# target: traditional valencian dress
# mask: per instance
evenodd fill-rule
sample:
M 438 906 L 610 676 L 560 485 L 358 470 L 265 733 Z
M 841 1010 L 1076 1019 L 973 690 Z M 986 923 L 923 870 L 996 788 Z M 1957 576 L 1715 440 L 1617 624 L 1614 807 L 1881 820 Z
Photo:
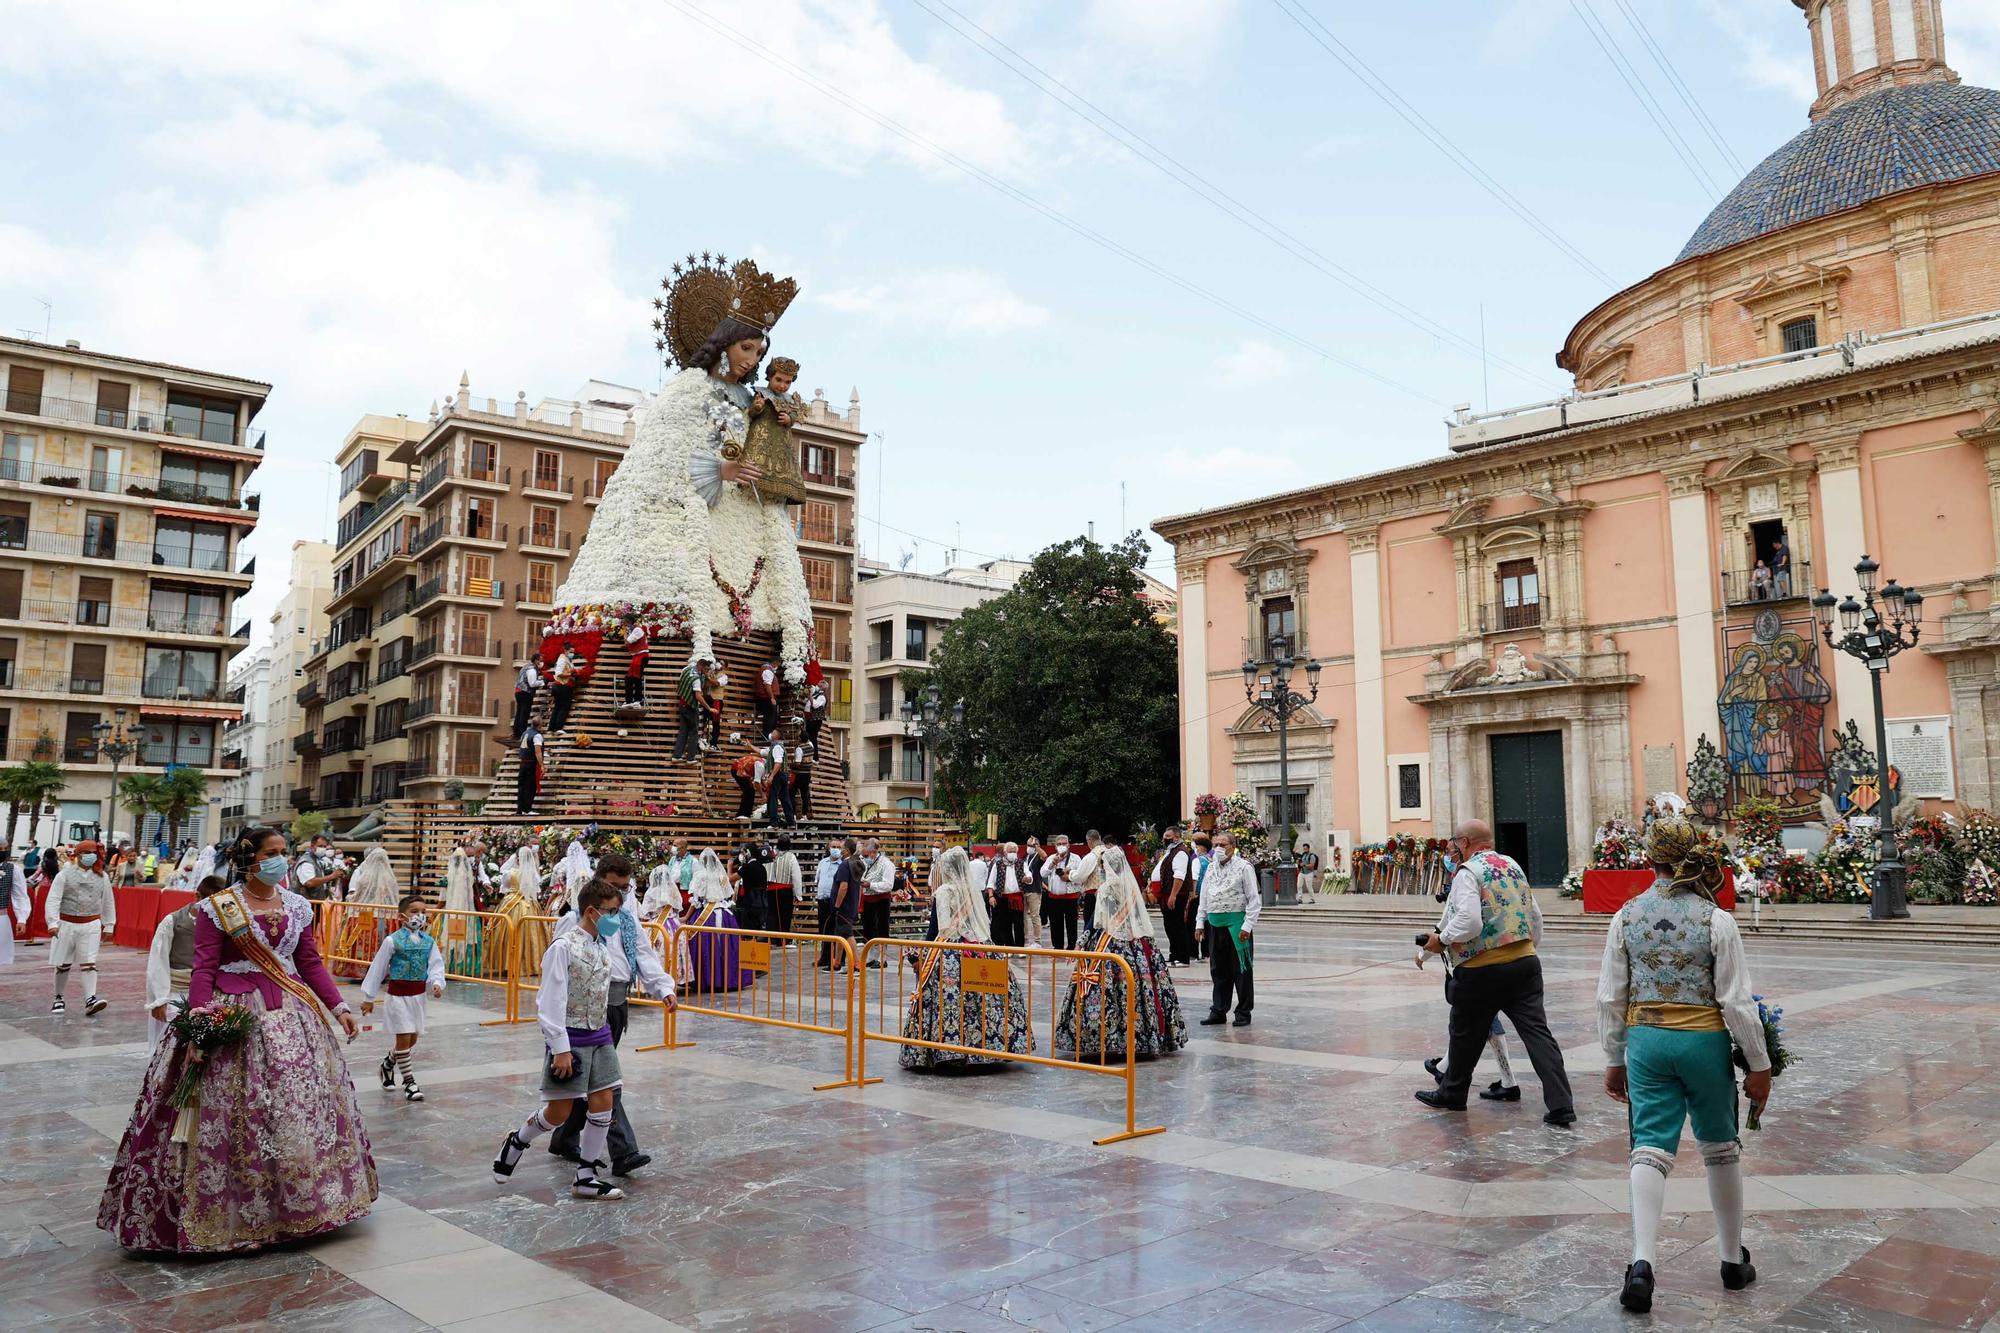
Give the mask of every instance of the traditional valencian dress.
M 691 989 L 704 992 L 733 991 L 750 986 L 755 975 L 739 966 L 739 941 L 736 936 L 691 931 L 688 946 L 693 974 Z M 732 894 L 729 879 L 716 853 L 711 848 L 702 852 L 690 891 L 687 924 L 735 929 L 739 921 L 731 906 Z
M 385 849 L 375 848 L 369 852 L 348 882 L 346 899 L 335 907 L 340 924 L 331 970 L 336 976 L 352 980 L 362 977 L 385 935 L 394 928 L 399 889 Z
M 539 860 L 532 844 L 524 844 L 501 872 L 501 885 L 504 892 L 498 911 L 508 922 L 511 935 L 518 943 L 510 946 L 512 957 L 519 960 L 524 980 L 538 974 L 539 963 L 550 942 L 550 923 L 528 919 L 541 914 Z M 495 966 L 481 974 L 491 976 L 504 975 L 507 960 L 489 955 L 489 961 Z
M 1186 1045 L 1187 1036 L 1180 1002 L 1166 963 L 1154 946 L 1150 914 L 1121 849 L 1105 848 L 1105 876 L 1098 895 L 1094 931 L 1084 949 L 1115 954 L 1130 964 L 1135 985 L 1134 1055 L 1144 1057 L 1170 1053 Z M 1125 982 L 1123 972 L 1115 966 L 1078 963 L 1063 999 L 1053 1042 L 1058 1056 L 1091 1060 L 1125 1057 Z
M 1022 1054 L 1032 1051 L 1027 1007 L 1021 986 L 1004 964 L 1005 955 L 942 949 L 922 953 L 917 986 L 906 1011 L 902 1033 L 904 1038 Z M 962 847 L 952 847 L 938 859 L 940 881 L 936 893 L 940 943 L 990 944 L 991 930 L 980 891 L 974 885 L 969 860 Z M 956 1068 L 1007 1063 L 998 1056 L 957 1052 L 906 1044 L 900 1048 L 899 1064 L 908 1069 Z M 1005 995 L 962 990 L 961 980 L 966 962 L 980 959 L 998 960 L 1007 982 Z
M 199 902 L 188 1000 L 196 1008 L 223 994 L 255 1011 L 260 1017 L 247 1040 L 209 1054 L 189 1142 L 173 1141 L 179 1112 L 168 1102 L 189 1054 L 178 1041 L 157 1047 L 101 1199 L 97 1223 L 127 1249 L 201 1254 L 247 1250 L 327 1232 L 368 1214 L 378 1194 L 376 1171 L 349 1073 L 326 1010 L 345 1007 L 312 939 L 313 910 L 306 898 L 284 891 L 278 911 L 254 917 L 236 889 Z

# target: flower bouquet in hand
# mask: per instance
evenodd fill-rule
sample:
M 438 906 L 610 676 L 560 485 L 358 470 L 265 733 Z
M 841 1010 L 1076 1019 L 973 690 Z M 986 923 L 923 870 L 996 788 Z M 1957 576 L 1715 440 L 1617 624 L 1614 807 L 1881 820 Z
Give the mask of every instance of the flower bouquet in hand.
M 250 1008 L 229 999 L 215 999 L 197 1008 L 182 1001 L 166 1026 L 188 1053 L 182 1074 L 168 1100 L 179 1111 L 172 1137 L 173 1142 L 190 1143 L 198 1117 L 202 1068 L 209 1052 L 241 1044 L 252 1032 L 258 1017 Z
M 1762 996 L 1753 995 L 1763 1028 L 1765 1045 L 1770 1062 L 1770 1073 L 1774 1082 L 1800 1060 L 1784 1045 L 1782 1020 L 1783 1006 L 1768 1005 Z M 1752 1131 L 1760 1131 L 1764 1104 L 1752 1102 L 1744 1127 Z M 1734 1051 L 1734 1061 L 1737 1066 L 1749 1073 L 1747 1062 L 1740 1047 Z

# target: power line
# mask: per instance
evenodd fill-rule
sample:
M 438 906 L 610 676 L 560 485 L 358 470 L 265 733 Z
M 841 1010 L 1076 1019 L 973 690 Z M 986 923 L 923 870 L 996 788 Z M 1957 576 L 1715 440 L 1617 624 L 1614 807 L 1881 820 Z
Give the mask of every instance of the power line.
M 933 8 L 930 0 L 912 0 L 919 9 L 1137 158 L 1273 243 L 1277 247 L 1418 330 L 1453 345 L 1469 355 L 1484 356 L 1481 347 L 1426 316 L 1323 253 L 1206 178 L 982 26 L 946 0 L 934 2 L 953 16 L 950 20 Z M 1491 358 L 1528 382 L 1549 387 L 1551 381 L 1502 357 Z
M 1628 0 L 1615 0 L 1620 9 L 1668 80 L 1670 85 L 1710 141 L 1739 177 L 1747 174 L 1747 169 L 1735 153 L 1701 103 L 1697 100 L 1669 56 Z
M 1382 79 L 1366 62 L 1296 0 L 1271 0 L 1274 5 L 1341 66 L 1491 196 L 1593 278 L 1609 287 L 1615 281 L 1467 154 Z
M 1581 0 L 1569 0 L 1569 5 L 1618 75 L 1697 182 L 1714 197 L 1722 192 L 1694 155 L 1691 148 L 1673 125 L 1631 65 L 1617 48 L 1607 29 L 1600 31 L 1601 21 Z
M 1442 400 L 1347 358 L 1194 282 L 1052 206 L 858 100 L 804 68 L 788 61 L 754 38 L 696 8 L 689 0 L 664 0 L 680 12 L 828 98 L 1002 194 L 1129 263 L 1238 318 L 1330 362 L 1434 406 L 1444 406 Z

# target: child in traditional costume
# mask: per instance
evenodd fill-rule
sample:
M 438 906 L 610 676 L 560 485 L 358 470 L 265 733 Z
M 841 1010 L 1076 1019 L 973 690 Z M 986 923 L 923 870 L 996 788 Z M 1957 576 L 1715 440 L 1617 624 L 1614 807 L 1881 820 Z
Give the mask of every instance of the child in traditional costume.
M 1170 1053 L 1186 1045 L 1185 1023 L 1177 992 L 1165 962 L 1155 947 L 1150 913 L 1122 848 L 1107 846 L 1104 852 L 1104 875 L 1097 899 L 1093 936 L 1082 946 L 1088 950 L 1116 954 L 1129 964 L 1136 985 L 1133 1051 L 1140 1058 Z M 1122 1059 L 1125 1054 L 1125 976 L 1118 967 L 1078 962 L 1063 1000 L 1054 1039 L 1057 1054 L 1082 1059 Z
M 1732 917 L 1715 903 L 1724 881 L 1722 852 L 1682 819 L 1656 821 L 1647 835 L 1647 853 L 1656 875 L 1654 885 L 1615 913 L 1608 931 L 1597 996 L 1600 1036 L 1607 1060 L 1606 1092 L 1629 1107 L 1633 1254 L 1619 1299 L 1628 1311 L 1650 1311 L 1654 1287 L 1653 1266 L 1669 1176 L 1685 1125 L 1690 1119 L 1706 1170 L 1723 1286 L 1735 1292 L 1755 1281 L 1757 1273 L 1742 1242 L 1744 1195 L 1732 1051 L 1740 1049 L 1747 1070 L 1744 1092 L 1757 1105 L 1769 1097 L 1771 1077 L 1763 1023 L 1748 977 L 1740 934 Z
M 1027 1008 L 1020 983 L 1005 966 L 1004 955 L 939 948 L 920 954 L 917 986 L 907 1009 L 902 1032 L 903 1038 L 1019 1054 L 1033 1050 Z M 950 847 L 937 860 L 938 885 L 935 891 L 939 943 L 990 944 L 992 935 L 981 889 L 976 884 L 968 855 L 963 847 Z M 900 1047 L 899 1064 L 908 1069 L 958 1068 L 1006 1063 L 999 1055 L 975 1054 L 907 1044 Z M 961 980 L 966 963 L 983 959 L 999 960 L 1006 980 L 1006 994 L 976 993 L 962 989 Z
M 429 915 L 420 896 L 408 895 L 400 902 L 401 926 L 383 940 L 361 985 L 363 1015 L 370 1014 L 387 985 L 386 1019 L 389 1031 L 394 1037 L 393 1049 L 384 1058 L 378 1071 L 383 1089 L 391 1089 L 399 1072 L 406 1100 L 415 1103 L 425 1098 L 413 1075 L 413 1046 L 426 1030 L 427 1000 L 443 996 L 447 971 L 442 950 L 428 931 Z
M 170 1100 L 193 1053 L 177 1041 L 156 1048 L 101 1200 L 97 1223 L 127 1249 L 195 1253 L 243 1251 L 320 1234 L 367 1215 L 378 1194 L 376 1171 L 335 1026 L 351 1040 L 359 1028 L 316 950 L 311 902 L 281 888 L 290 867 L 283 833 L 260 826 L 245 833 L 236 846 L 243 883 L 199 902 L 188 998 L 195 1009 L 221 996 L 257 1015 L 250 1035 L 240 1043 L 211 1050 L 203 1061 L 198 1107 L 183 1111 Z
M 146 977 L 147 992 L 146 1003 L 149 1015 L 149 1043 L 156 1048 L 169 1029 L 168 1024 L 177 1007 L 185 1004 L 191 980 L 195 929 L 199 901 L 222 891 L 225 886 L 222 877 L 211 875 L 196 887 L 197 899 L 164 917 L 156 928 L 150 949 Z
M 571 1189 L 574 1196 L 594 1200 L 622 1200 L 624 1191 L 599 1177 L 598 1170 L 610 1168 L 606 1156 L 615 1093 L 623 1081 L 608 1018 L 612 970 L 608 944 L 620 935 L 620 892 L 602 880 L 591 880 L 576 893 L 576 917 L 558 932 L 541 959 L 537 1014 L 547 1053 L 541 1088 L 544 1104 L 516 1131 L 509 1131 L 492 1165 L 496 1180 L 506 1184 L 523 1154 L 537 1138 L 563 1124 L 579 1096 L 586 1101 L 586 1121 L 579 1144 L 580 1163 Z
M 49 959 L 55 970 L 54 997 L 50 1012 L 60 1015 L 66 1011 L 65 989 L 72 966 L 82 972 L 86 990 L 85 1013 L 93 1017 L 109 1004 L 97 995 L 97 960 L 102 940 L 113 935 L 116 919 L 116 904 L 112 886 L 100 867 L 101 851 L 98 843 L 88 840 L 77 843 L 74 861 L 62 867 L 51 883 L 44 906 L 45 921 L 55 941 Z

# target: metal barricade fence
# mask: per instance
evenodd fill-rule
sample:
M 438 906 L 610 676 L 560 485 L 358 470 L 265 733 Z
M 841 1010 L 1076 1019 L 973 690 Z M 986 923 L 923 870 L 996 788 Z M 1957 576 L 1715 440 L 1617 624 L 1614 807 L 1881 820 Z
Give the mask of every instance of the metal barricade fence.
M 511 1021 L 515 1005 L 513 970 L 506 965 L 511 958 L 511 926 L 507 918 L 497 913 L 427 908 L 433 937 L 445 956 L 447 981 L 500 987 L 506 995 L 503 1018 L 485 1021 L 482 1026 L 502 1025 Z M 323 902 L 315 925 L 316 939 L 324 962 L 336 976 L 364 976 L 383 940 L 398 926 L 400 909 L 382 904 Z
M 854 1039 L 860 987 L 856 980 L 853 941 L 839 936 L 686 923 L 648 923 L 669 973 L 677 976 L 678 1007 L 663 1012 L 662 1041 L 636 1050 L 686 1049 L 697 1043 L 679 1040 L 680 1015 L 694 1014 L 841 1038 L 844 1074 L 839 1081 L 815 1085 L 816 1092 L 861 1085 L 854 1067 L 857 1045 Z M 816 958 L 828 952 L 833 966 L 823 977 Z M 844 970 L 846 986 L 837 983 Z
M 1164 1125 L 1140 1129 L 1136 1123 L 1136 1071 L 1137 989 L 1130 963 L 1114 953 L 876 938 L 865 942 L 864 963 L 879 955 L 884 964 L 873 1017 L 883 1020 L 893 974 L 898 1029 L 890 1032 L 885 1023 L 870 1024 L 868 967 L 857 973 L 860 1012 L 856 1032 L 855 1082 L 863 1086 L 881 1081 L 866 1074 L 867 1042 L 875 1041 L 966 1056 L 1079 1070 L 1120 1078 L 1125 1082 L 1125 1130 L 1093 1141 L 1101 1145 L 1164 1132 Z M 1071 1041 L 1078 1046 L 1075 1059 L 1033 1053 L 1036 973 L 1040 960 L 1048 960 L 1049 1019 L 1047 1036 L 1052 1048 L 1067 1007 Z M 980 1045 L 926 1038 L 926 984 L 935 971 L 939 980 L 937 1004 L 958 1006 L 958 1034 L 967 1035 L 967 1017 L 977 1010 Z M 1111 1064 L 1109 1035 L 1112 1018 L 1103 1002 L 1105 968 L 1115 968 L 1124 985 L 1122 1064 Z M 1013 1015 L 1016 959 L 1022 960 L 1027 977 L 1020 1005 L 1029 1036 L 1029 1051 L 1007 1050 Z M 988 1007 L 997 996 L 1002 1007 L 999 1047 L 986 1042 Z M 950 994 L 939 966 L 948 952 L 958 957 L 959 980 Z M 1094 989 L 1097 1042 L 1082 1041 Z M 1071 963 L 1067 987 L 1057 990 L 1062 962 Z M 915 992 L 905 991 L 914 971 Z M 1098 1059 L 1086 1059 L 1094 1044 Z

